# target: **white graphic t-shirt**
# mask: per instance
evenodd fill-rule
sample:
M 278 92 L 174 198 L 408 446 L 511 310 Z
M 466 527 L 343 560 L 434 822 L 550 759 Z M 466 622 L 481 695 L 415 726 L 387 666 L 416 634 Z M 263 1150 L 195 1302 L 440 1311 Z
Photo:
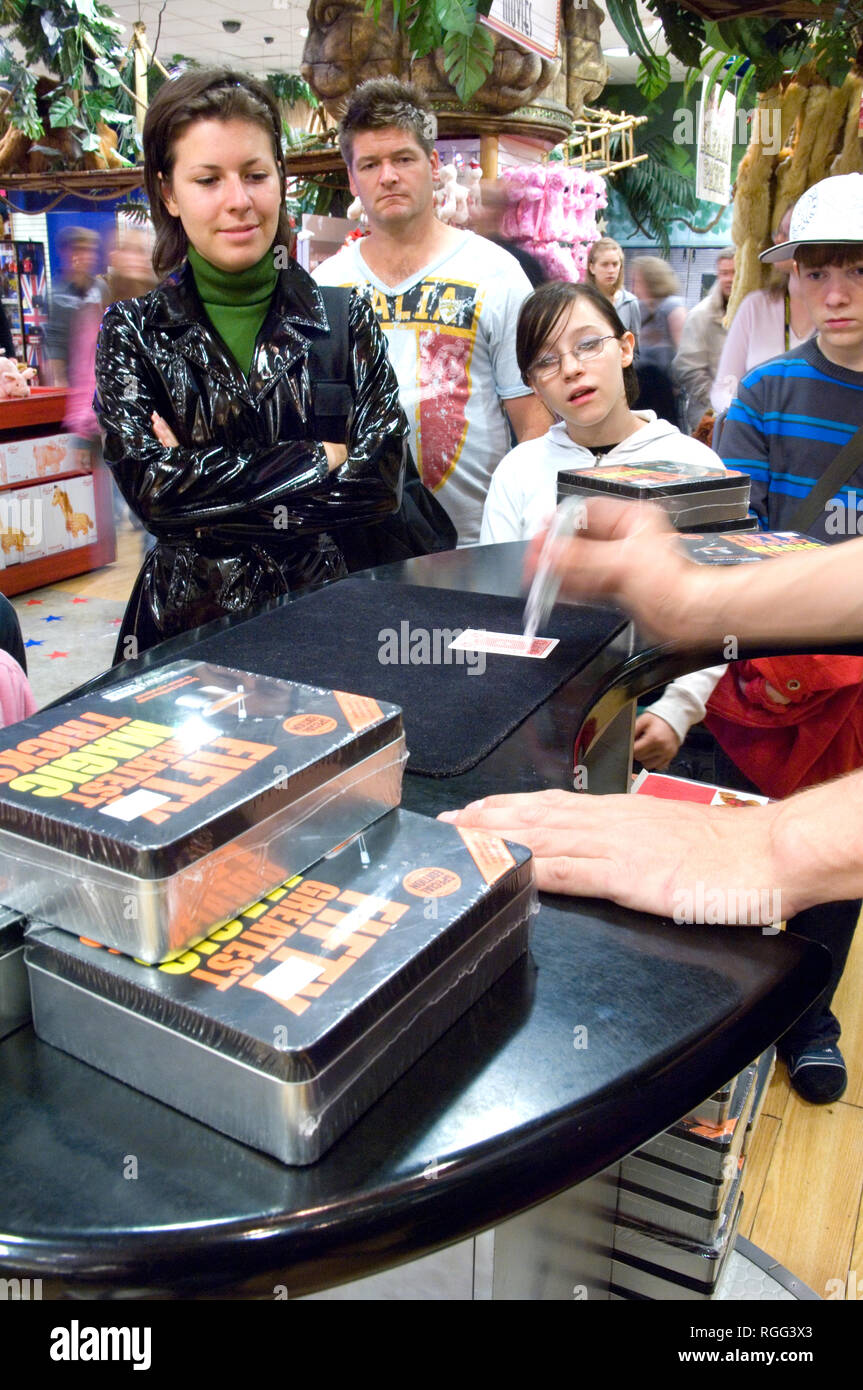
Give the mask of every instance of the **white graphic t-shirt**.
M 516 323 L 520 306 L 532 289 L 516 259 L 490 241 L 466 231 L 459 233 L 459 242 L 436 261 L 396 287 L 388 287 L 371 272 L 361 255 L 361 242 L 353 242 L 317 267 L 313 275 L 319 284 L 357 288 L 369 300 L 383 328 L 411 430 L 411 444 L 421 477 L 446 509 L 458 531 L 460 546 L 477 543 L 484 503 L 493 471 L 512 444 L 501 401 L 530 394 L 520 375 L 515 358 Z

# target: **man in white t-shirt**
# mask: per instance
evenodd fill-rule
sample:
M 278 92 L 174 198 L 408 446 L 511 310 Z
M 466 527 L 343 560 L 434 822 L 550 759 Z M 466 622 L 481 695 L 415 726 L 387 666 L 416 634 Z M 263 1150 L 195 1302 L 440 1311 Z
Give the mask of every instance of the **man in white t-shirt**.
M 484 502 L 494 468 L 512 446 L 507 418 L 520 442 L 545 433 L 552 420 L 522 379 L 514 356 L 517 313 L 532 287 L 514 258 L 490 241 L 438 221 L 433 205 L 434 178 L 438 165 L 435 119 L 414 88 L 391 77 L 364 82 L 353 94 L 338 129 L 352 192 L 362 200 L 371 233 L 319 265 L 313 276 L 321 285 L 356 286 L 370 301 L 383 327 L 411 429 L 411 442 L 422 479 L 449 513 L 463 546 L 478 542 Z

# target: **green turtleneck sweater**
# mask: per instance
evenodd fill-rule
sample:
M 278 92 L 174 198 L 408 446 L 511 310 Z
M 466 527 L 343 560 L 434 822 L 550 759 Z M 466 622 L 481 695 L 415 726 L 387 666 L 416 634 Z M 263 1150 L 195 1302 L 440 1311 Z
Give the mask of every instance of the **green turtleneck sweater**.
M 188 257 L 197 290 L 211 323 L 230 351 L 244 374 L 248 376 L 253 360 L 256 339 L 265 319 L 279 275 L 270 250 L 255 266 L 236 272 L 229 272 L 218 268 L 205 259 L 190 245 L 188 249 Z

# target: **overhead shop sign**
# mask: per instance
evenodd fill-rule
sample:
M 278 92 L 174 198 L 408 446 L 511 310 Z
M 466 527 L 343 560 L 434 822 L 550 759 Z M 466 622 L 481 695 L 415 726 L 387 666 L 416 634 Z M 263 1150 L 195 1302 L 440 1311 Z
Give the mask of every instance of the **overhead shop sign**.
M 702 83 L 702 97 L 699 104 L 698 136 L 696 166 L 696 198 L 727 206 L 731 196 L 731 167 L 736 115 L 736 99 L 734 94 L 727 90 L 718 101 L 719 85 L 715 83 L 706 97 L 707 76 Z
M 494 0 L 488 15 L 482 22 L 496 32 L 515 39 L 523 46 L 550 59 L 556 58 L 558 54 L 560 19 L 560 0 Z

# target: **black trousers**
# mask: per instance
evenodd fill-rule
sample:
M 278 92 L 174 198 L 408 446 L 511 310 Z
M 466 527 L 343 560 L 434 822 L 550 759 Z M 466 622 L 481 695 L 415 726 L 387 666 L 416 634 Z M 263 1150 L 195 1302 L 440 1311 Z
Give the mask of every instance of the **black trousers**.
M 845 966 L 862 906 L 861 900 L 850 900 L 817 905 L 798 914 L 788 922 L 788 931 L 825 947 L 831 954 L 832 966 L 827 985 L 815 1001 L 779 1041 L 778 1048 L 781 1055 L 799 1051 L 808 1045 L 829 1044 L 838 1040 L 842 1029 L 830 1007 Z M 716 784 L 736 790 L 761 793 L 759 789 L 739 770 L 704 726 L 698 725 L 692 729 L 668 770 L 674 775 Z

